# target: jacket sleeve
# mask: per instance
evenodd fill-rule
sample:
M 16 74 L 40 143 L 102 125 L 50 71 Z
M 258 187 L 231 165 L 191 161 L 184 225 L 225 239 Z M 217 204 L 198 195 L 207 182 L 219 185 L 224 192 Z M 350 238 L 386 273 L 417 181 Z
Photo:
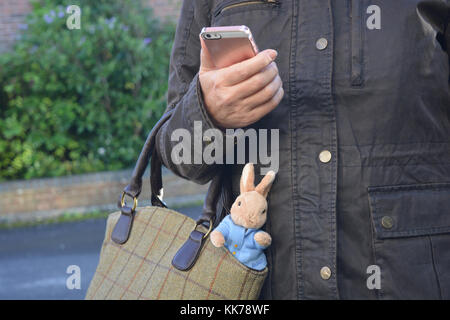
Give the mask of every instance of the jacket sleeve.
M 199 34 L 202 28 L 210 25 L 210 1 L 206 0 L 199 1 L 185 0 L 182 5 L 181 13 L 177 27 L 170 62 L 168 92 L 168 107 L 166 111 L 174 109 L 171 117 L 161 128 L 157 135 L 156 146 L 158 152 L 164 165 L 177 175 L 201 184 L 205 183 L 211 180 L 219 164 L 206 165 L 200 155 L 201 161 L 198 161 L 200 148 L 194 148 L 194 122 L 197 126 L 197 137 L 209 129 L 215 128 L 205 109 L 198 78 L 198 73 L 200 62 L 200 47 Z M 182 140 L 190 149 L 190 160 L 182 163 L 171 158 L 174 146 L 179 145 Z M 179 137 L 172 142 L 172 134 L 176 131 L 188 133 L 191 141 L 185 140 Z M 208 144 L 201 139 L 202 151 Z M 201 123 L 201 133 L 198 129 Z
M 424 0 L 418 3 L 418 9 L 423 18 L 436 30 L 437 34 L 437 39 L 443 48 L 449 56 L 449 64 L 450 62 L 450 0 Z M 449 86 L 450 84 L 450 74 L 449 76 Z

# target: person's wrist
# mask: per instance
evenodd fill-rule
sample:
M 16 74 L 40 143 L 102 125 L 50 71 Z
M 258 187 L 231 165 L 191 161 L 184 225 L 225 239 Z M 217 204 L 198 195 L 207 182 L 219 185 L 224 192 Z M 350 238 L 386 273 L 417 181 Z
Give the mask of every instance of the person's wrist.
M 215 118 L 210 110 L 208 105 L 205 100 L 205 94 L 204 94 L 200 79 L 201 75 L 199 74 L 197 81 L 197 93 L 199 101 L 200 107 L 204 113 L 206 115 L 205 116 L 212 126 L 223 131 L 225 131 L 225 129 Z

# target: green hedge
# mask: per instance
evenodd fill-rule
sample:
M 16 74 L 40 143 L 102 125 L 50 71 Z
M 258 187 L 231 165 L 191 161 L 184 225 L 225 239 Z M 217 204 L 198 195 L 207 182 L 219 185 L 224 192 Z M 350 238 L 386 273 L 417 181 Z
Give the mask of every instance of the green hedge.
M 175 25 L 161 24 L 153 15 L 150 9 L 141 5 L 139 1 L 115 0 L 42 0 L 33 2 L 33 9 L 26 22 L 20 26 L 22 33 L 12 52 L 0 55 L 0 180 L 21 179 L 49 176 L 55 176 L 125 168 L 134 164 L 148 132 L 165 110 L 169 58 Z M 66 6 L 77 4 L 81 9 L 81 30 L 69 30 L 66 25 Z

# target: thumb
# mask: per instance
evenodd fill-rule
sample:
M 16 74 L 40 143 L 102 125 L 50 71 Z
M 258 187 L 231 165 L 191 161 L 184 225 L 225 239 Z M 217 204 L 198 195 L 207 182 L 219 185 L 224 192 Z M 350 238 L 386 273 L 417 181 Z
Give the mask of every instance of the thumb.
M 200 69 L 201 73 L 202 71 L 204 72 L 216 69 L 215 65 L 211 58 L 211 56 L 205 44 L 203 39 L 200 37 L 201 46 L 200 61 Z

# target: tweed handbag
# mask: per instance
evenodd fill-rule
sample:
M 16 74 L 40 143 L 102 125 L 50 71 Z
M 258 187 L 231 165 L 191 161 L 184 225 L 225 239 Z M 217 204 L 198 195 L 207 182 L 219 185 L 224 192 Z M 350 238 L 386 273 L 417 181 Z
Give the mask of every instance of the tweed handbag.
M 168 299 L 172 300 L 185 299 L 199 300 L 208 299 L 244 300 L 257 299 L 268 272 L 267 267 L 261 271 L 251 269 L 239 262 L 227 249 L 214 247 L 209 239 L 210 231 L 221 221 L 215 221 L 217 205 L 224 175 L 219 173 L 212 181 L 207 193 L 201 216 L 197 221 L 175 211 L 167 208 L 161 197 L 162 189 L 161 162 L 155 148 L 156 133 L 165 121 L 171 116 L 171 112 L 167 112 L 154 127 L 147 138 L 132 175 L 131 182 L 125 188 L 119 202 L 120 211 L 110 214 L 107 220 L 106 234 L 101 249 L 99 263 L 86 295 L 85 299 Z M 142 177 L 151 157 L 150 177 L 152 206 L 137 207 L 137 198 L 141 192 Z M 133 198 L 133 206 L 128 206 L 125 200 L 127 196 Z

